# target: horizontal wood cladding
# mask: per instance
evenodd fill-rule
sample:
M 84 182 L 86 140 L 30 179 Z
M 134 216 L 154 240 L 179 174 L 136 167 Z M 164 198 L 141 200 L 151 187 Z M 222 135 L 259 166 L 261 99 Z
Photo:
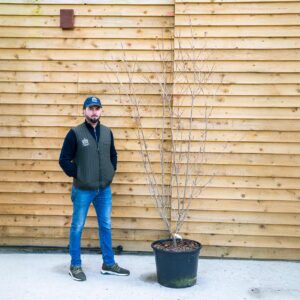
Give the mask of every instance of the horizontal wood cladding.
M 74 9 L 76 16 L 172 16 L 174 13 L 173 5 L 169 5 L 165 4 L 161 5 L 155 5 L 151 4 L 151 1 L 148 1 L 148 5 L 143 5 L 142 1 L 139 5 L 131 6 L 125 3 L 124 5 L 118 4 L 113 4 L 108 5 L 101 1 L 104 4 L 100 5 L 80 5 L 76 4 L 69 5 L 61 4 L 42 5 L 37 4 L 33 5 L 27 4 L 21 4 L 13 6 L 8 4 L 0 4 L 1 15 L 12 15 L 45 16 L 60 16 L 60 9 L 66 9 L 70 8 Z
M 190 212 L 181 232 L 182 236 L 200 241 L 203 245 L 202 256 L 281 259 L 300 259 L 300 192 L 299 188 L 300 144 L 300 88 L 299 84 L 300 62 L 300 1 L 266 0 L 203 0 L 101 1 L 85 4 L 83 0 L 42 0 L 37 3 L 21 1 L 1 1 L 0 8 L 0 229 L 1 245 L 21 245 L 67 247 L 72 208 L 69 194 L 72 180 L 61 172 L 58 162 L 61 145 L 68 130 L 82 121 L 82 101 L 89 95 L 98 95 L 104 104 L 102 122 L 112 128 L 118 153 L 118 169 L 113 184 L 113 206 L 112 221 L 114 246 L 121 245 L 128 251 L 151 251 L 150 242 L 168 236 L 149 191 L 139 150 L 136 125 L 133 119 L 133 108 L 127 96 L 132 81 L 140 100 L 143 125 L 156 178 L 159 182 L 161 172 L 159 146 L 163 119 L 160 85 L 162 76 L 166 74 L 169 91 L 173 94 L 174 109 L 181 109 L 184 127 L 188 123 L 191 97 L 188 87 L 196 88 L 195 71 L 201 69 L 202 78 L 208 78 L 195 98 L 193 106 L 193 119 L 191 157 L 195 160 L 200 149 L 197 141 L 203 137 L 206 129 L 206 155 L 202 164 L 196 163 L 189 169 L 194 179 L 202 169 L 198 181 L 199 191 L 191 199 Z M 95 210 L 90 208 L 82 243 L 83 247 L 99 247 Z M 75 9 L 75 29 L 66 31 L 59 29 L 59 9 Z M 175 130 L 172 137 L 182 145 L 177 157 L 179 166 L 184 168 L 186 160 L 181 155 L 187 148 L 188 130 L 180 134 Z M 178 176 L 179 188 L 172 191 L 172 202 L 168 210 L 172 220 L 176 219 L 177 195 L 182 189 L 184 178 L 183 173 Z M 171 155 L 167 152 L 165 168 L 169 181 Z M 133 68 L 130 80 L 122 60 L 127 60 Z M 165 130 L 165 147 L 170 147 L 170 131 Z M 209 107 L 209 117 L 206 125 L 203 116 Z M 207 183 L 206 187 L 200 193 L 200 187 Z
M 181 79 L 173 89 L 175 104 L 181 107 L 182 116 L 186 116 L 189 106 L 193 105 L 193 117 L 195 121 L 192 133 L 195 137 L 190 146 L 193 150 L 195 140 L 201 136 L 201 131 L 197 124 L 197 117 L 205 115 L 205 105 L 199 108 L 198 103 L 211 103 L 211 108 L 206 126 L 209 132 L 207 136 L 226 128 L 210 126 L 217 121 L 218 110 L 228 117 L 222 117 L 218 125 L 230 124 L 232 132 L 228 136 L 252 131 L 263 133 L 266 129 L 270 137 L 276 130 L 272 123 L 277 122 L 277 129 L 283 133 L 284 124 L 276 118 L 276 113 L 273 109 L 277 106 L 275 98 L 279 96 L 287 97 L 293 91 L 280 91 L 281 83 L 271 85 L 268 93 L 268 82 L 258 84 L 249 78 L 253 75 L 256 79 L 290 74 L 291 73 L 271 67 L 273 60 L 281 51 L 297 51 L 297 33 L 293 34 L 288 28 L 300 30 L 296 20 L 300 10 L 300 1 L 256 1 L 252 3 L 245 1 L 175 1 L 174 52 L 174 79 L 178 75 Z M 248 245 L 250 250 L 255 242 L 255 247 L 267 247 L 265 242 L 270 241 L 267 233 L 263 238 L 258 232 L 252 236 L 244 236 L 236 231 L 231 237 L 219 234 L 230 223 L 248 226 L 249 232 L 256 226 L 263 230 L 264 226 L 272 223 L 272 218 L 276 215 L 264 214 L 286 199 L 278 185 L 269 190 L 261 187 L 269 180 L 278 179 L 284 173 L 288 181 L 293 178 L 292 172 L 282 169 L 272 174 L 268 173 L 273 167 L 268 164 L 259 168 L 257 159 L 248 165 L 218 164 L 216 158 L 213 166 L 202 165 L 199 186 L 210 183 L 191 200 L 189 217 L 182 230 L 184 236 L 201 241 L 213 247 L 213 239 L 219 240 L 224 248 L 232 243 L 237 247 Z M 256 154 L 262 158 L 268 146 L 268 138 L 261 142 L 258 134 L 251 144 L 242 138 L 237 143 L 227 142 L 223 149 L 219 148 L 218 153 L 235 155 L 245 147 L 250 155 Z M 289 247 L 296 249 L 295 257 L 300 257 L 297 253 L 299 246 L 299 218 L 297 207 L 292 207 L 294 214 L 287 217 L 294 221 L 288 225 L 295 229 L 296 239 Z M 196 105 L 191 100 L 197 85 L 195 73 L 209 74 L 209 81 L 201 88 L 201 100 L 194 98 Z M 218 219 L 219 227 L 215 232 L 216 236 L 205 238 L 205 225 Z M 180 193 L 182 188 L 178 187 L 172 194 L 172 219 L 175 223 L 177 216 L 176 208 L 179 204 L 176 196 Z M 240 132 L 245 127 L 241 124 L 236 128 L 234 124 L 235 120 L 232 109 L 241 109 L 236 116 L 241 122 L 246 122 L 247 130 Z M 289 55 L 280 57 L 276 63 L 297 63 L 297 59 Z M 251 109 L 260 124 L 267 122 L 268 128 L 252 126 Z M 284 207 L 278 209 L 277 226 L 285 218 Z M 205 148 L 209 153 L 216 145 L 208 138 L 205 144 Z M 251 108 L 253 101 L 242 102 L 250 95 L 261 103 Z M 206 100 L 205 96 L 215 94 L 215 100 L 220 99 L 218 104 Z M 261 202 L 264 207 L 261 215 L 253 206 Z M 262 96 L 271 99 L 267 108 L 263 103 Z M 272 148 L 280 149 L 280 142 L 273 140 Z M 283 152 L 287 153 L 294 147 L 289 142 Z M 196 175 L 197 166 L 190 166 L 190 173 Z M 280 30 L 287 29 L 288 33 L 281 32 L 283 40 L 279 46 Z M 240 78 L 229 82 L 229 77 L 235 74 Z M 289 117 L 282 109 L 279 113 L 284 119 Z M 292 203 L 298 205 L 300 199 L 296 196 Z M 269 117 L 262 114 L 264 109 L 270 113 Z M 247 77 L 245 85 L 241 84 L 243 76 Z M 299 104 L 294 103 L 294 110 L 298 110 Z M 224 180 L 224 186 L 215 187 Z M 297 78 L 300 72 L 294 69 Z M 293 125 L 297 117 L 290 120 Z M 299 194 L 296 186 L 294 195 Z M 242 181 L 248 185 L 242 188 Z M 233 103 L 229 108 L 225 103 Z M 270 196 L 274 202 L 268 202 Z M 186 149 L 183 141 L 182 149 Z M 221 80 L 221 74 L 226 74 Z M 184 134 L 181 139 L 187 139 Z M 252 167 L 261 169 L 255 171 Z M 287 188 L 285 192 L 292 192 Z M 296 148 L 300 145 L 296 142 Z M 254 215 L 252 209 L 256 210 Z M 233 104 L 234 99 L 238 100 Z M 179 181 L 179 186 L 183 184 Z
M 249 14 L 253 15 L 260 14 L 288 14 L 293 13 L 300 10 L 300 3 L 298 2 L 277 1 L 264 3 L 240 3 L 240 1 L 233 1 L 233 3 L 201 3 L 201 5 L 198 3 L 182 3 L 178 2 L 176 5 L 175 14 L 178 15 L 196 15 L 200 14 L 209 15 L 227 14 L 240 16 L 244 14 Z

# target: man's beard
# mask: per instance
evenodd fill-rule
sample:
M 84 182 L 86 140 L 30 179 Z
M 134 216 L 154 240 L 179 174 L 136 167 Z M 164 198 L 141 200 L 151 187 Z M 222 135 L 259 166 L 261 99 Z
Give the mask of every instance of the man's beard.
M 91 118 L 87 116 L 86 115 L 86 119 L 90 122 L 94 124 L 98 122 L 100 118 L 101 117 L 96 117 L 92 118 L 94 117 Z

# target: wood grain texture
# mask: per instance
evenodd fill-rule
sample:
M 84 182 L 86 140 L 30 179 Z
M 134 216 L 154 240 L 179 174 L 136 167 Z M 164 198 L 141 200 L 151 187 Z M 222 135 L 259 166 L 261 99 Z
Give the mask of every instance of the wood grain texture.
M 159 147 L 163 115 L 160 94 L 160 76 L 166 66 L 168 84 L 173 93 L 174 108 L 181 108 L 184 126 L 188 123 L 191 98 L 186 87 L 196 85 L 194 71 L 201 68 L 202 76 L 211 75 L 194 102 L 191 152 L 195 159 L 199 150 L 198 140 L 203 137 L 205 126 L 203 116 L 208 106 L 210 111 L 207 127 L 206 155 L 202 164 L 196 162 L 189 171 L 195 177 L 201 168 L 201 175 L 198 179 L 198 192 L 192 197 L 190 213 L 181 233 L 184 237 L 199 240 L 203 245 L 201 256 L 280 259 L 294 260 L 300 258 L 300 149 L 300 87 L 299 83 L 300 63 L 300 0 L 264 0 L 177 0 L 125 1 L 107 0 L 85 5 L 83 0 L 42 0 L 37 4 L 30 0 L 1 1 L 0 12 L 0 226 L 1 245 L 25 245 L 67 247 L 72 210 L 70 195 L 72 180 L 63 174 L 58 163 L 61 145 L 70 128 L 82 122 L 82 102 L 87 96 L 95 94 L 100 97 L 104 105 L 102 122 L 113 129 L 118 155 L 118 169 L 112 185 L 113 197 L 112 227 L 114 246 L 121 244 L 128 251 L 151 251 L 150 242 L 168 236 L 150 195 L 139 149 L 136 125 L 132 117 L 132 106 L 126 95 L 130 90 L 128 77 L 122 61 L 125 57 L 134 66 L 132 80 L 140 97 L 142 120 L 156 178 L 161 174 Z M 82 243 L 83 247 L 99 247 L 95 210 L 90 208 Z M 65 31 L 59 28 L 59 8 L 75 8 L 75 30 Z M 181 135 L 174 131 L 175 141 L 182 144 L 181 152 L 187 150 L 187 130 Z M 176 218 L 177 192 L 174 188 L 169 213 L 172 219 Z M 186 70 L 173 86 L 174 77 L 181 72 L 181 63 L 186 63 Z M 166 168 L 169 181 L 171 155 L 167 154 Z M 180 193 L 185 179 L 181 173 L 178 183 Z M 169 147 L 171 136 L 167 133 L 165 145 Z M 183 158 L 178 165 L 183 169 L 185 162 Z M 201 186 L 207 182 L 207 187 L 201 191 Z M 121 90 L 118 84 L 119 79 L 123 84 Z

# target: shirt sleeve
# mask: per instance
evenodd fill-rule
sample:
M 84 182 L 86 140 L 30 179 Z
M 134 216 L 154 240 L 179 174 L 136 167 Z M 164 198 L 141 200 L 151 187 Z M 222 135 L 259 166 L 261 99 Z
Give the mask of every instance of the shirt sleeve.
M 77 167 L 73 160 L 75 156 L 77 148 L 77 144 L 75 132 L 71 129 L 67 134 L 64 141 L 61 151 L 59 159 L 59 164 L 65 173 L 66 175 L 76 178 L 77 176 Z
M 117 167 L 117 152 L 115 148 L 114 141 L 114 139 L 112 131 L 111 132 L 111 139 L 110 156 L 111 162 L 113 166 L 115 171 L 116 171 Z

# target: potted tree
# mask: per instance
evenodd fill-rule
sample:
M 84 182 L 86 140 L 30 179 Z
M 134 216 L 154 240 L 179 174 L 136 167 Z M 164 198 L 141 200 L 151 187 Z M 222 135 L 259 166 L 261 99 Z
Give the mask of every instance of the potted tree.
M 191 47 L 192 51 L 187 54 L 183 50 L 179 41 L 176 52 L 177 56 L 171 71 L 169 65 L 169 59 L 163 50 L 158 53 L 162 67 L 162 71 L 150 77 L 143 76 L 145 82 L 155 89 L 159 88 L 161 103 L 160 128 L 156 129 L 159 136 L 159 158 L 160 172 L 159 177 L 153 168 L 153 162 L 149 147 L 149 141 L 146 137 L 143 122 L 143 108 L 140 101 L 138 88 L 134 81 L 134 77 L 139 72 L 136 61 L 128 61 L 124 54 L 123 62 L 123 69 L 127 75 L 125 84 L 119 75 L 115 72 L 122 94 L 126 93 L 132 108 L 133 116 L 137 129 L 141 155 L 150 193 L 155 202 L 161 217 L 169 234 L 169 238 L 155 241 L 151 245 L 155 255 L 158 282 L 164 286 L 175 288 L 190 287 L 196 283 L 198 262 L 201 245 L 198 241 L 183 239 L 180 235 L 180 231 L 187 217 L 191 203 L 196 194 L 201 192 L 210 181 L 212 177 L 205 182 L 199 180 L 201 173 L 201 167 L 205 161 L 205 149 L 207 134 L 208 119 L 212 110 L 203 102 L 201 106 L 196 103 L 199 95 L 208 95 L 208 85 L 213 68 L 208 68 L 203 57 L 204 51 L 200 52 Z M 201 119 L 202 130 L 200 135 L 194 135 L 195 108 L 198 112 L 197 119 Z M 191 67 L 187 61 L 196 61 L 199 62 Z M 180 99 L 184 95 L 184 104 Z M 203 115 L 199 117 L 199 109 Z M 172 208 L 172 217 L 169 213 Z M 163 49 L 163 45 L 157 48 Z

